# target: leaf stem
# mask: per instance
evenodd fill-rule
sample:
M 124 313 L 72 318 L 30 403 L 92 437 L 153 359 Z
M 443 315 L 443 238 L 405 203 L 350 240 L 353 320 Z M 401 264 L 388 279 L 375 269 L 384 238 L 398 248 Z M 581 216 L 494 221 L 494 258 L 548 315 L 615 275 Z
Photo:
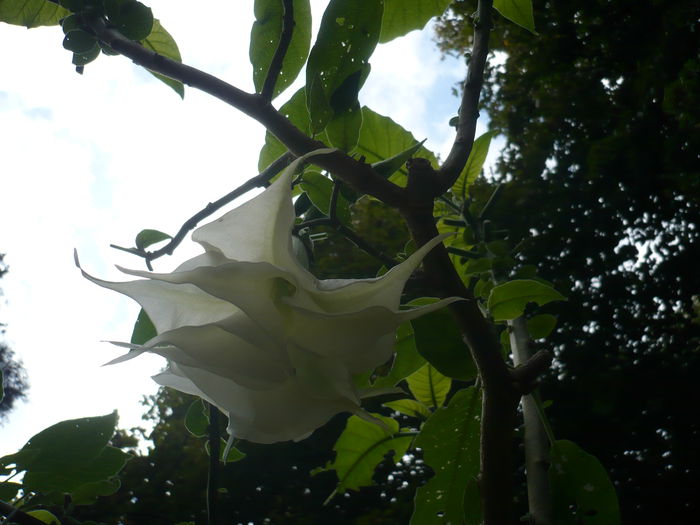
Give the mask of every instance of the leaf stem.
M 208 525 L 217 525 L 218 521 L 218 517 L 217 513 L 218 509 L 219 467 L 220 449 L 221 440 L 219 418 L 219 409 L 215 406 L 209 403 L 209 428 L 208 439 L 210 456 L 209 459 L 209 465 L 207 489 L 207 507 Z

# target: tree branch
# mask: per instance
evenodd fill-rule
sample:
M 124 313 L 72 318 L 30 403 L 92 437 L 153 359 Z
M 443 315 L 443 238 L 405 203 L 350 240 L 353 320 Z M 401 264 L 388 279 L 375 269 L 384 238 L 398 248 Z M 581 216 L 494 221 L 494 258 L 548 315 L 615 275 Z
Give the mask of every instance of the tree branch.
M 300 156 L 320 148 L 327 147 L 324 143 L 307 136 L 274 108 L 270 102 L 260 95 L 247 93 L 214 76 L 156 53 L 125 37 L 115 29 L 108 26 L 104 18 L 91 15 L 84 15 L 86 23 L 99 39 L 121 54 L 129 58 L 135 63 L 152 71 L 161 74 L 207 93 L 238 109 L 261 124 L 276 137 L 296 156 Z M 340 178 L 362 193 L 371 195 L 394 207 L 398 207 L 406 199 L 404 190 L 377 174 L 370 165 L 352 158 L 340 150 L 333 153 L 318 157 L 314 163 Z
M 478 109 L 480 94 L 483 83 L 485 65 L 489 49 L 489 40 L 492 23 L 491 11 L 493 0 L 479 0 L 474 27 L 474 38 L 472 51 L 462 97 L 455 140 L 450 152 L 438 173 L 438 180 L 435 197 L 447 191 L 454 183 L 466 164 L 473 145 L 479 113 Z
M 269 101 L 273 99 L 275 85 L 282 69 L 284 60 L 292 38 L 295 23 L 294 19 L 293 0 L 282 0 L 283 8 L 282 30 L 278 44 L 272 59 L 260 94 L 265 99 Z
M 550 525 L 554 524 L 551 494 L 551 490 L 549 482 L 550 446 L 548 437 L 539 415 L 535 400 L 532 395 L 525 395 L 521 399 L 525 434 L 524 439 L 529 513 L 531 525 Z M 510 342 L 514 360 L 515 366 L 526 367 L 536 356 L 531 356 L 529 345 L 529 336 L 524 319 L 521 317 L 508 323 L 510 327 Z M 551 363 L 551 354 L 548 361 Z

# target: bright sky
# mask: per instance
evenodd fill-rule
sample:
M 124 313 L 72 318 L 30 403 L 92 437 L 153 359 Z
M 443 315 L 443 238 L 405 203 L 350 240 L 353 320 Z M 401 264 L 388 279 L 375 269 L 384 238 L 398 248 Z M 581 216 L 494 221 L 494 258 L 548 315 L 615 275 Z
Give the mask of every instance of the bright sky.
M 83 267 L 93 275 L 112 280 L 127 280 L 112 265 L 144 269 L 140 259 L 108 248 L 110 243 L 131 246 L 136 233 L 147 227 L 173 234 L 190 215 L 256 174 L 258 152 L 263 143 L 264 129 L 246 116 L 207 95 L 187 89 L 184 102 L 167 87 L 123 57 L 102 57 L 87 66 L 82 77 L 73 72 L 70 53 L 61 48 L 62 33 L 59 27 L 28 30 L 0 24 L 0 167 L 1 253 L 5 253 L 11 271 L 0 281 L 5 297 L 0 300 L 0 322 L 8 323 L 6 340 L 23 361 L 31 383 L 28 403 L 19 405 L 1 431 L 0 455 L 16 451 L 35 433 L 57 421 L 118 411 L 122 428 L 141 425 L 141 396 L 155 393 L 157 385 L 149 378 L 165 364 L 163 358 L 147 355 L 116 366 L 100 367 L 122 352 L 102 340 L 128 341 L 138 309 L 135 302 L 85 281 L 73 263 L 73 248 L 78 249 Z M 446 121 L 457 112 L 458 100 L 451 96 L 451 87 L 465 75 L 463 65 L 456 59 L 441 60 L 429 29 L 378 47 L 372 58 L 372 72 L 361 94 L 361 102 L 397 121 L 435 152 L 446 153 L 453 138 Z M 184 62 L 218 76 L 243 89 L 252 90 L 252 70 L 248 57 L 248 39 L 253 18 L 252 1 L 207 0 L 201 12 L 192 11 L 190 1 L 151 0 L 146 2 L 179 44 Z M 199 252 L 189 240 L 169 259 L 156 260 L 156 271 L 171 271 L 177 263 Z M 324 1 L 313 1 L 316 27 Z M 296 85 L 278 98 L 279 105 L 295 91 Z

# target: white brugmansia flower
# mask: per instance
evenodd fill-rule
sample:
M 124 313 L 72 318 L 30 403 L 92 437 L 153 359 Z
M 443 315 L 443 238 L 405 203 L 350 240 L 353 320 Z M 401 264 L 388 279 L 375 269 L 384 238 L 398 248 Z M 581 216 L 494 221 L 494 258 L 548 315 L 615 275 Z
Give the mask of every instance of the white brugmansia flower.
M 132 351 L 110 363 L 120 362 L 149 351 L 167 358 L 167 370 L 153 377 L 157 383 L 204 398 L 227 414 L 229 435 L 261 443 L 303 439 L 338 413 L 346 411 L 373 419 L 360 408 L 360 399 L 369 393 L 356 390 L 352 377 L 385 363 L 392 355 L 395 329 L 401 324 L 459 299 L 453 298 L 410 310 L 399 310 L 400 296 L 406 281 L 428 251 L 442 240 L 434 239 L 380 278 L 357 280 L 318 280 L 300 264 L 293 253 L 291 232 L 295 218 L 290 180 L 303 157 L 291 164 L 274 183 L 262 193 L 216 220 L 197 229 L 191 237 L 204 248 L 204 253 L 185 262 L 172 273 L 155 273 L 119 268 L 122 272 L 147 279 L 120 283 L 104 281 L 83 273 L 90 281 L 135 299 L 151 318 L 158 335 L 141 346 L 119 343 Z M 333 150 L 318 150 L 310 155 L 326 154 Z

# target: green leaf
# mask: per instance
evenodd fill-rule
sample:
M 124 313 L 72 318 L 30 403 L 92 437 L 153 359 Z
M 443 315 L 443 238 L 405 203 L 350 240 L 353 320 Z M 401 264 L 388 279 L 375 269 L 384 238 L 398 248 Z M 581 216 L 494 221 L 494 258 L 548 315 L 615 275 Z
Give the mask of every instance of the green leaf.
M 47 493 L 55 491 L 69 493 L 85 484 L 105 480 L 115 475 L 124 465 L 130 456 L 117 448 L 106 445 L 114 433 L 117 417 L 116 412 L 105 416 L 85 418 L 60 422 L 42 431 L 30 439 L 18 453 L 0 459 L 0 464 L 15 463 L 18 471 L 26 471 L 23 480 L 24 487 L 29 490 Z
M 504 17 L 510 20 L 516 24 L 526 29 L 536 36 L 538 34 L 535 29 L 532 2 L 532 0 L 494 0 L 493 7 Z
M 280 107 L 279 112 L 283 115 L 293 124 L 304 133 L 310 136 L 310 125 L 309 114 L 306 105 L 306 99 L 305 88 L 300 88 L 290 99 L 290 100 Z M 259 171 L 262 171 L 281 155 L 287 152 L 287 148 L 272 134 L 268 131 L 265 137 L 265 143 L 260 152 L 258 164 Z
M 534 302 L 541 306 L 552 301 L 567 300 L 564 296 L 551 287 L 541 282 L 533 280 L 513 280 L 494 287 L 491 291 L 487 304 L 490 313 L 496 321 L 511 320 L 523 315 L 527 303 Z
M 145 229 L 138 233 L 135 239 L 135 245 L 139 250 L 143 250 L 148 247 L 159 242 L 166 240 L 172 239 L 173 238 L 169 235 L 160 231 L 151 229 Z
M 75 29 L 67 33 L 63 41 L 63 47 L 75 53 L 84 53 L 90 51 L 97 43 L 96 37 L 88 32 L 79 29 Z
M 283 2 L 279 0 L 256 0 L 254 8 L 256 21 L 252 25 L 249 55 L 253 70 L 253 78 L 256 91 L 261 92 L 266 77 L 273 57 L 278 47 L 283 25 Z M 281 70 L 276 82 L 273 94 L 273 99 L 294 81 L 305 63 L 310 48 L 311 30 L 311 16 L 309 0 L 295 0 L 293 4 L 294 14 L 294 26 L 291 40 L 283 61 Z
M 49 511 L 45 510 L 35 510 L 26 512 L 28 515 L 48 525 L 61 525 L 61 523 L 57 517 Z
M 235 447 L 231 447 L 229 451 L 225 461 L 223 455 L 226 450 L 227 441 L 222 438 L 220 444 L 220 454 L 219 458 L 221 462 L 226 463 L 230 463 L 239 461 L 243 459 L 247 456 L 246 454 Z M 210 455 L 210 444 L 208 440 L 205 444 L 205 450 L 207 455 Z
M 108 496 L 117 492 L 121 485 L 119 479 L 114 479 L 104 480 L 83 484 L 71 493 L 71 500 L 74 505 L 91 505 L 95 503 L 100 496 Z
M 393 451 L 393 461 L 397 461 L 405 453 L 413 438 L 409 436 L 394 437 L 399 430 L 398 422 L 393 419 L 376 414 L 371 414 L 386 424 L 388 429 L 355 416 L 349 417 L 345 428 L 334 446 L 336 456 L 333 462 L 327 464 L 324 470 L 335 470 L 339 480 L 339 484 L 333 494 L 350 489 L 356 490 L 364 486 L 371 486 L 374 470 L 388 452 Z
M 171 35 L 163 28 L 158 19 L 154 19 L 152 29 L 150 33 L 141 43 L 144 47 L 173 60 L 177 62 L 181 62 L 181 56 L 177 44 Z M 169 78 L 157 73 L 150 72 L 157 78 L 169 86 L 182 98 L 184 98 L 184 85 L 180 82 Z
M 452 188 L 453 195 L 464 199 L 469 188 L 481 172 L 482 168 L 489 150 L 490 142 L 493 136 L 493 132 L 488 131 L 476 139 L 473 144 L 469 157 L 465 166 Z
M 126 37 L 132 40 L 139 41 L 147 38 L 151 34 L 154 24 L 154 20 L 152 10 L 140 2 L 131 0 L 114 3 L 116 9 L 112 10 L 109 17 L 112 25 L 121 33 Z
M 465 519 L 465 500 L 468 508 L 473 508 L 475 480 L 479 472 L 479 448 L 481 403 L 479 391 L 473 386 L 456 393 L 447 407 L 437 410 L 425 423 L 414 445 L 423 449 L 423 459 L 436 473 L 425 485 L 417 489 L 415 500 L 415 509 L 410 521 L 411 525 L 436 524 L 462 524 Z M 481 519 L 472 520 L 473 516 L 469 516 L 470 522 L 480 523 Z
M 448 310 L 442 309 L 423 316 L 411 321 L 415 337 L 415 342 L 418 353 L 422 356 L 442 374 L 452 378 L 467 381 L 474 379 L 478 373 L 468 348 L 463 341 L 463 337 L 452 316 Z M 422 304 L 429 304 L 437 301 L 437 299 L 429 298 L 422 298 Z M 411 304 L 418 304 L 414 300 Z
M 96 40 L 93 46 L 90 50 L 85 52 L 73 54 L 72 63 L 77 66 L 83 66 L 95 60 L 99 56 L 101 49 Z
M 366 0 L 359 2 L 352 0 L 331 0 L 323 15 L 316 41 L 310 53 L 306 69 L 306 84 L 307 104 L 314 134 L 324 130 L 332 117 L 353 107 L 357 102 L 357 95 L 369 72 L 368 60 L 376 46 L 380 32 L 383 8 L 383 0 Z
M 2 481 L 4 482 L 0 482 L 0 500 L 9 501 L 15 498 L 18 492 L 22 487 L 21 483 L 17 483 L 6 481 Z
M 411 417 L 428 418 L 431 414 L 430 409 L 424 404 L 413 399 L 399 399 L 401 400 L 392 401 L 384 403 L 383 406 L 387 407 L 400 413 Z
M 411 31 L 423 28 L 431 18 L 442 14 L 450 3 L 450 0 L 384 0 L 384 14 L 379 41 L 383 43 L 404 35 Z
M 598 459 L 584 451 L 571 441 L 559 440 L 553 443 L 551 451 L 551 465 L 549 471 L 556 523 L 566 525 L 570 524 L 595 525 L 615 525 L 620 523 L 620 511 L 615 489 L 604 468 Z
M 387 178 L 403 167 L 408 160 L 412 158 L 417 151 L 420 150 L 425 140 L 417 143 L 405 150 L 385 160 L 372 164 L 372 168 L 380 175 Z
M 357 102 L 350 108 L 334 114 L 326 128 L 326 135 L 330 145 L 349 153 L 355 148 L 358 142 L 362 121 L 362 112 Z
M 47 26 L 58 25 L 60 20 L 71 13 L 62 7 L 46 0 L 2 0 L 0 3 L 0 21 L 15 25 L 19 25 L 31 28 L 42 26 Z
M 417 351 L 414 338 L 413 329 L 410 322 L 406 322 L 399 326 L 396 333 L 394 347 L 395 355 L 391 370 L 388 375 L 378 377 L 373 384 L 377 388 L 392 387 L 419 369 L 425 364 L 425 360 Z
M 380 115 L 367 107 L 363 107 L 363 121 L 359 141 L 354 153 L 365 157 L 365 161 L 372 164 L 388 159 L 413 147 L 418 142 L 412 134 L 388 117 Z M 388 179 L 405 187 L 407 171 L 401 162 L 398 170 Z M 434 154 L 425 148 L 421 146 L 412 156 L 427 158 L 433 165 L 437 165 L 437 160 Z
M 133 344 L 141 345 L 143 344 L 157 335 L 156 329 L 145 310 L 141 309 L 134 325 L 130 342 Z
M 185 416 L 184 423 L 187 430 L 196 437 L 203 437 L 208 434 L 209 420 L 207 413 L 207 409 L 202 399 L 196 399 L 189 407 Z
M 330 203 L 333 186 L 333 181 L 317 172 L 310 171 L 304 174 L 303 180 L 301 184 L 302 189 L 305 191 L 316 208 L 329 217 Z M 351 221 L 351 217 L 349 205 L 342 195 L 338 195 L 337 199 L 336 210 L 337 217 L 341 223 L 348 225 Z
M 426 363 L 424 366 L 406 378 L 407 383 L 411 392 L 417 400 L 432 408 L 438 408 L 443 405 L 450 390 L 452 382 L 450 378 L 439 373 L 430 363 Z
M 542 314 L 533 317 L 527 320 L 527 329 L 532 339 L 539 339 L 546 338 L 552 331 L 556 327 L 557 319 L 554 315 L 548 314 Z

